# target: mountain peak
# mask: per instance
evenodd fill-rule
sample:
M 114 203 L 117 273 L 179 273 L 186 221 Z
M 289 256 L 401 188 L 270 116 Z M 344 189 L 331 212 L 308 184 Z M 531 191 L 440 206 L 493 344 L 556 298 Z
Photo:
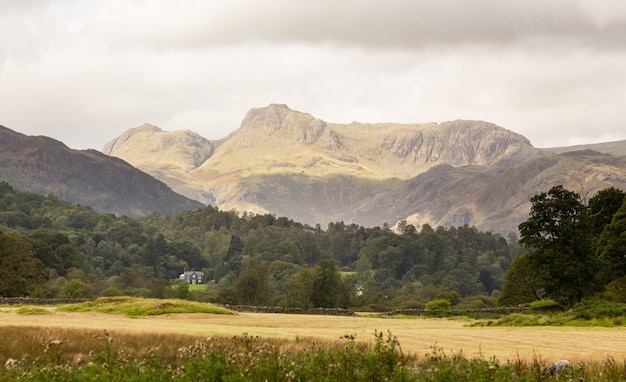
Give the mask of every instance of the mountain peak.
M 163 130 L 156 126 L 146 122 L 147 123 L 143 123 L 142 125 L 131 130 L 141 131 L 158 132 L 162 132 Z
M 266 108 L 271 108 L 287 110 L 291 110 L 286 104 L 272 103 Z
M 246 115 L 242 121 L 240 130 L 245 131 L 259 131 L 268 134 L 272 134 L 276 132 L 286 125 L 292 125 L 296 122 L 301 121 L 307 122 L 316 119 L 309 114 L 299 112 L 291 110 L 286 104 L 271 104 L 266 107 L 256 108 L 251 109 Z M 289 123 L 284 123 L 287 118 Z

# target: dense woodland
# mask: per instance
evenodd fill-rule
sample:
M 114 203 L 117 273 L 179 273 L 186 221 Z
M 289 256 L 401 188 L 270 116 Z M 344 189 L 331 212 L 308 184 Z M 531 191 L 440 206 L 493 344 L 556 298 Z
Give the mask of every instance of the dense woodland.
M 228 304 L 308 308 L 315 307 L 335 307 L 379 311 L 400 308 L 421 308 L 431 301 L 443 300 L 462 308 L 480 308 L 497 305 L 517 305 L 541 299 L 553 299 L 565 307 L 591 296 L 620 299 L 618 291 L 626 275 L 625 250 L 626 203 L 623 192 L 614 188 L 603 190 L 587 202 L 576 193 L 557 187 L 535 197 L 528 221 L 520 225 L 520 240 L 513 235 L 506 238 L 471 227 L 417 227 L 401 222 L 397 234 L 388 227 L 366 227 L 340 222 L 314 227 L 271 215 L 238 214 L 211 207 L 170 216 L 155 214 L 139 219 L 94 212 L 90 207 L 69 204 L 52 195 L 44 196 L 16 190 L 3 181 L 0 185 L 0 296 L 86 297 L 125 295 L 164 298 L 179 298 Z M 203 270 L 210 281 L 205 288 L 192 288 L 177 278 L 185 270 Z

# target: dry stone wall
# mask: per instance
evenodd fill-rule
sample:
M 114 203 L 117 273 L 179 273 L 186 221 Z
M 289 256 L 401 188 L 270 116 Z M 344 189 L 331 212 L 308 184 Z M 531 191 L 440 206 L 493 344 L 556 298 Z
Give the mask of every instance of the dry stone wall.
M 0 297 L 0 305 L 59 305 L 81 303 L 88 301 L 91 299 L 82 299 L 60 298 L 39 298 L 17 297 Z

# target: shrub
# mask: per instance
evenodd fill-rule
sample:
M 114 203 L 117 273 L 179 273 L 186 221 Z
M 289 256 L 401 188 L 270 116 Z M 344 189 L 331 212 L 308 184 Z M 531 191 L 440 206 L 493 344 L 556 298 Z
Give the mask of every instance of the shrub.
M 105 289 L 100 293 L 101 298 L 102 297 L 122 296 L 125 295 L 124 291 L 117 287 L 109 287 Z
M 93 298 L 92 286 L 78 279 L 72 279 L 63 286 L 59 294 L 59 297 L 64 298 Z
M 610 302 L 598 300 L 584 302 L 574 308 L 571 313 L 575 319 L 583 319 L 587 320 L 594 319 L 609 318 L 626 317 L 626 304 Z
M 455 308 L 460 310 L 464 309 L 473 310 L 493 308 L 496 306 L 497 301 L 494 297 L 480 296 L 472 296 L 463 300 L 458 304 L 457 304 Z
M 436 299 L 428 302 L 425 306 L 428 314 L 438 316 L 442 316 L 446 315 L 449 311 L 451 305 L 449 301 L 445 299 Z
M 457 305 L 461 300 L 459 293 L 456 291 L 446 291 L 448 292 L 443 292 L 437 295 L 436 299 L 444 299 L 450 302 L 451 305 Z

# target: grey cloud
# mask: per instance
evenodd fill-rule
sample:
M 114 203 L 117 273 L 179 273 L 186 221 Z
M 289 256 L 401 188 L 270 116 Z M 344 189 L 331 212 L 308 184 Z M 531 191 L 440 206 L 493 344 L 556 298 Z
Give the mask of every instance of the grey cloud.
M 459 118 L 487 120 L 527 136 L 536 145 L 578 144 L 563 139 L 623 138 L 626 45 L 626 0 L 450 0 L 428 1 L 398 0 L 310 0 L 238 0 L 220 1 L 198 0 L 46 0 L 0 1 L 0 118 L 0 123 L 26 133 L 49 135 L 74 147 L 96 148 L 126 129 L 148 121 L 168 130 L 191 129 L 211 139 L 222 138 L 237 127 L 248 109 L 278 102 L 331 122 L 411 122 L 442 121 Z
M 598 12 L 585 1 L 557 0 L 552 1 L 538 0 L 513 1 L 491 0 L 449 0 L 427 1 L 389 0 L 384 1 L 336 0 L 301 1 L 279 0 L 269 2 L 239 0 L 218 6 L 213 2 L 164 2 L 173 14 L 152 21 L 146 29 L 140 13 L 148 17 L 160 3 L 133 8 L 136 13 L 122 15 L 113 8 L 103 9 L 101 32 L 107 35 L 117 28 L 118 40 L 136 41 L 142 44 L 152 44 L 156 47 L 200 46 L 238 43 L 261 40 L 270 42 L 319 44 L 326 43 L 373 48 L 393 48 L 416 49 L 425 47 L 473 44 L 491 44 L 500 45 L 544 38 L 563 40 L 564 44 L 576 44 L 609 50 L 616 45 L 623 46 L 626 30 L 626 15 L 619 14 L 625 9 L 618 7 L 611 14 L 611 8 Z M 609 7 L 619 3 L 609 0 L 600 0 L 595 7 Z

